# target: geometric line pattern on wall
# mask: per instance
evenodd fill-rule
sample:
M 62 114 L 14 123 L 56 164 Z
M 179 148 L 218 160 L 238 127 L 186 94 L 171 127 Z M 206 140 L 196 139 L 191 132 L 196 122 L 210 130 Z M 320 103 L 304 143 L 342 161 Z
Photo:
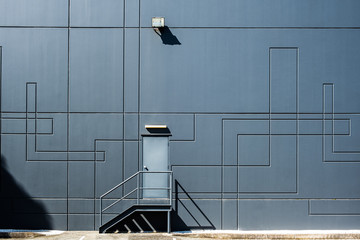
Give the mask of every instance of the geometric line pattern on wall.
M 237 180 L 238 182 L 237 193 L 297 193 L 298 189 L 297 177 L 299 121 L 298 116 L 298 91 L 299 47 L 269 47 L 269 96 L 268 103 L 269 115 L 265 118 L 250 118 L 246 119 L 226 118 L 222 118 L 223 140 L 223 161 L 225 166 L 237 166 Z M 274 114 L 289 114 L 288 118 L 276 118 Z M 288 174 L 278 174 L 280 172 L 286 173 Z
M 308 215 L 311 216 L 359 216 L 360 214 L 360 200 L 358 199 L 309 199 L 308 202 L 309 205 L 308 210 L 309 208 Z
M 314 136 L 326 136 L 330 137 L 337 136 L 350 136 L 350 119 L 338 118 L 330 120 L 331 119 L 301 118 L 297 120 L 289 118 L 273 118 L 271 119 L 258 117 L 260 118 L 223 118 L 223 131 L 224 133 L 223 138 L 224 146 L 223 148 L 225 165 L 244 166 L 271 166 L 270 161 L 264 159 L 265 164 L 250 164 L 252 163 L 242 164 L 243 160 L 238 157 L 242 155 L 240 152 L 241 142 L 242 135 L 244 139 L 248 136 Z M 338 129 L 334 134 L 332 128 L 323 128 L 321 124 L 327 124 L 325 125 L 335 124 L 344 126 Z M 269 145 L 271 145 L 271 137 L 270 137 L 267 146 L 264 145 L 265 149 L 269 149 Z M 299 133 L 296 135 L 296 121 L 299 125 Z M 269 125 L 272 130 L 270 135 L 269 130 Z M 277 128 L 278 125 L 282 125 L 281 129 Z M 247 146 L 251 148 L 254 146 Z
M 350 130 L 354 127 L 352 122 L 358 123 L 356 115 L 352 114 L 336 114 L 334 109 L 335 105 L 334 92 L 335 92 L 334 83 L 324 83 L 322 87 L 323 87 L 323 112 L 322 114 L 323 118 L 322 123 L 323 135 L 322 139 L 323 157 L 323 162 L 360 162 L 360 151 L 352 150 L 335 150 L 336 148 L 335 143 L 339 144 L 345 138 L 339 139 L 341 141 L 334 141 L 337 139 L 335 137 L 339 135 L 339 132 L 347 130 L 348 134 L 346 134 L 347 138 L 352 137 L 352 142 L 354 143 L 359 142 L 359 137 L 360 132 Z M 335 117 L 339 115 L 347 117 L 345 118 Z M 324 134 L 329 133 L 331 134 Z
M 297 157 L 296 130 L 290 128 L 288 132 L 270 134 L 270 119 L 260 118 L 245 119 L 223 118 L 222 122 L 223 128 L 223 150 L 224 166 L 232 167 L 237 167 L 238 171 L 237 175 L 238 187 L 237 192 L 242 193 L 292 193 L 297 193 Z M 294 122 L 297 120 L 283 119 L 272 119 L 272 121 L 290 121 Z M 287 172 L 286 177 L 286 181 L 282 178 L 286 175 L 277 174 L 280 172 Z M 281 151 L 275 150 L 280 148 Z
M 360 158 L 360 151 L 346 150 L 339 150 L 335 148 L 335 137 L 340 137 L 337 143 L 345 138 L 357 136 L 352 130 L 352 120 L 356 117 L 349 114 L 335 114 L 334 107 L 334 84 L 330 83 L 323 84 L 323 110 L 320 118 L 299 118 L 298 107 L 298 48 L 273 48 L 269 49 L 269 113 L 268 118 L 261 117 L 257 118 L 222 118 L 223 140 L 223 160 L 224 166 L 228 166 L 228 170 L 233 166 L 237 168 L 238 193 L 297 193 L 298 135 L 321 135 L 323 147 L 323 162 L 358 162 Z M 292 146 L 286 146 L 294 141 L 294 151 L 295 172 L 290 165 L 286 165 L 290 160 L 277 163 L 273 156 L 272 149 L 285 151 Z M 271 182 L 280 176 L 270 174 L 277 165 L 285 169 L 277 169 L 276 172 L 288 172 L 288 178 L 278 182 L 278 184 L 272 183 L 268 189 L 264 188 L 267 184 L 258 179 L 264 178 Z M 275 136 L 280 139 L 281 135 L 289 139 L 283 142 L 284 146 L 278 145 L 274 148 L 273 140 Z M 284 182 L 288 182 L 291 175 L 295 183 L 295 191 L 291 190 L 291 185 L 280 187 Z M 251 187 L 250 174 L 256 179 Z M 279 188 L 273 188 L 275 184 Z M 279 118 L 282 113 L 284 117 Z
M 37 82 L 26 82 L 26 118 L 25 116 L 26 123 L 25 129 L 26 137 L 26 161 L 105 161 L 105 151 L 96 151 L 97 141 L 103 139 L 94 139 L 94 151 L 76 151 L 56 150 L 40 150 L 38 138 L 42 131 L 44 123 L 42 120 L 46 118 L 37 117 L 43 115 L 37 111 Z M 66 132 L 60 130 L 62 130 L 59 124 L 66 122 L 66 114 L 53 114 L 57 117 L 52 118 L 51 133 L 47 133 L 53 138 L 58 138 L 62 142 L 66 143 Z
M 244 211 L 234 211 L 234 205 L 240 204 L 236 201 L 245 202 L 262 202 L 263 205 L 259 205 L 252 208 L 247 208 L 249 212 L 259 209 L 259 221 L 266 219 L 266 210 L 273 211 L 273 206 L 271 202 L 282 201 L 274 211 L 276 217 L 284 213 L 289 214 L 289 212 L 295 216 L 299 213 L 304 215 L 309 208 L 309 215 L 356 215 L 359 213 L 357 199 L 351 199 L 355 202 L 339 199 L 330 203 L 329 195 L 321 195 L 326 191 L 321 189 L 320 194 L 314 194 L 316 187 L 309 186 L 317 183 L 307 176 L 323 176 L 324 179 L 319 186 L 329 189 L 334 189 L 333 196 L 347 197 L 351 198 L 358 193 L 343 196 L 341 191 L 336 192 L 336 190 L 353 180 L 359 180 L 356 176 L 349 174 L 350 177 L 346 176 L 347 171 L 341 171 L 339 167 L 348 167 L 354 169 L 357 164 L 328 164 L 322 164 L 320 159 L 323 155 L 323 161 L 333 161 L 347 162 L 342 160 L 330 160 L 334 156 L 327 157 L 321 147 L 323 143 L 323 148 L 328 154 L 345 157 L 355 153 L 354 159 L 358 159 L 356 146 L 352 152 L 350 147 L 342 149 L 343 145 L 338 143 L 345 138 L 350 138 L 354 136 L 356 132 L 356 128 L 351 128 L 356 126 L 356 114 L 335 113 L 334 108 L 334 84 L 324 84 L 322 91 L 325 92 L 322 103 L 319 96 L 321 92 L 317 90 L 322 84 L 317 77 L 312 83 L 304 81 L 304 86 L 301 85 L 301 95 L 299 95 L 298 81 L 299 61 L 297 60 L 299 55 L 299 49 L 295 47 L 271 47 L 269 50 L 269 85 L 263 82 L 258 87 L 262 88 L 265 101 L 269 97 L 269 112 L 267 112 L 265 104 L 265 111 L 260 113 L 260 111 L 252 114 L 240 111 L 234 111 L 234 113 L 220 112 L 205 112 L 187 111 L 175 113 L 166 111 L 157 113 L 151 112 L 143 112 L 136 107 L 141 107 L 141 103 L 137 104 L 141 97 L 129 91 L 124 90 L 123 92 L 129 95 L 134 95 L 135 108 L 126 114 L 132 115 L 128 122 L 130 126 L 128 131 L 131 135 L 129 145 L 122 145 L 116 143 L 125 141 L 125 139 L 120 139 L 121 134 L 114 136 L 105 131 L 103 135 L 96 134 L 104 130 L 101 127 L 109 123 L 105 120 L 111 115 L 107 113 L 97 118 L 102 113 L 94 112 L 87 112 L 87 108 L 82 112 L 69 112 L 70 107 L 67 112 L 38 112 L 37 100 L 39 96 L 39 111 L 45 105 L 40 97 L 43 89 L 50 88 L 47 86 L 43 87 L 40 82 L 28 82 L 26 90 L 26 117 L 24 112 L 12 112 L 0 113 L 3 124 L 0 128 L 2 134 L 9 135 L 23 134 L 25 136 L 5 136 L 6 141 L 12 137 L 25 140 L 26 138 L 26 155 L 31 156 L 29 161 L 50 161 L 46 164 L 52 165 L 55 164 L 64 165 L 64 162 L 58 163 L 51 163 L 53 159 L 56 161 L 75 161 L 68 165 L 68 176 L 67 183 L 69 187 L 68 193 L 61 197 L 67 197 L 69 206 L 72 201 L 77 201 L 81 202 L 75 211 L 70 208 L 64 213 L 78 214 L 76 217 L 85 217 L 80 214 L 88 214 L 84 220 L 80 218 L 73 219 L 74 215 L 70 216 L 67 225 L 71 227 L 74 222 L 87 222 L 86 218 L 91 218 L 91 214 L 96 215 L 97 207 L 97 197 L 102 194 L 104 190 L 110 188 L 123 178 L 133 169 L 137 170 L 138 164 L 137 160 L 142 158 L 141 141 L 139 137 L 141 130 L 146 131 L 143 127 L 149 120 L 151 124 L 167 124 L 173 135 L 171 138 L 170 149 L 172 151 L 177 150 L 171 157 L 177 156 L 176 164 L 171 164 L 174 169 L 174 173 L 178 174 L 177 178 L 189 179 L 188 183 L 190 196 L 196 199 L 206 198 L 205 203 L 208 207 L 205 212 L 216 215 L 220 210 L 207 202 L 217 202 L 217 207 L 221 201 L 217 194 L 222 194 L 221 199 L 225 198 L 224 203 L 231 203 L 232 206 L 228 208 L 228 212 L 234 215 L 234 219 L 239 217 L 245 219 L 244 222 L 248 220 Z M 319 97 L 319 100 L 313 105 L 320 108 L 314 111 L 301 113 L 298 111 L 299 97 L 303 101 L 308 95 Z M 274 177 L 280 183 L 271 182 L 273 178 L 272 173 L 268 171 L 277 166 L 281 160 L 286 160 L 289 164 L 281 170 L 277 170 L 279 175 L 288 175 L 283 178 Z M 146 51 L 143 51 L 141 55 L 136 54 L 135 61 L 141 66 L 133 66 L 136 70 L 136 74 L 140 74 L 144 67 L 148 66 L 147 60 L 142 61 L 143 56 L 147 57 Z M 287 211 L 286 206 L 287 202 L 301 202 L 306 208 L 298 208 L 291 206 L 295 212 Z M 312 53 L 303 51 L 302 54 L 306 62 L 303 67 L 300 76 L 307 78 L 305 70 L 308 61 L 307 57 L 313 57 Z M 147 77 L 130 77 L 126 75 L 122 77 L 126 85 L 130 80 L 139 84 Z M 109 120 L 109 122 L 114 122 L 120 126 L 119 128 L 126 129 L 125 122 L 121 122 L 117 120 L 125 116 L 121 116 L 121 111 L 116 113 L 119 117 L 116 119 Z M 329 172 L 325 173 L 326 168 L 330 168 L 336 172 L 339 168 L 342 174 L 338 174 L 343 178 L 334 178 Z M 83 202 L 91 202 L 91 206 L 90 210 L 78 210 L 83 208 Z M 100 123 L 98 126 L 94 124 L 86 124 L 93 115 L 96 121 Z M 51 141 L 51 139 L 59 139 L 60 144 L 46 144 L 47 140 Z M 323 109 L 330 102 L 330 111 L 321 111 L 320 107 L 323 102 Z M 235 74 L 231 76 L 243 78 L 250 77 L 246 74 Z M 295 43 L 299 43 L 304 49 L 308 48 L 307 43 L 302 43 L 301 39 Z M 311 148 L 312 151 L 306 152 L 309 147 L 305 144 L 313 144 L 317 147 Z M 134 88 L 139 95 L 143 94 L 137 84 Z M 275 152 L 285 148 L 286 154 L 281 155 Z M 330 179 L 338 180 L 339 184 L 332 188 L 333 183 Z M 248 82 L 252 84 L 258 81 L 252 81 L 253 79 L 240 80 L 243 82 Z M 27 166 L 28 172 L 32 172 L 31 165 L 37 165 L 37 163 L 33 163 Z M 43 195 L 36 195 L 36 191 L 34 198 L 42 199 Z M 235 77 L 230 84 L 240 82 Z M 68 92 L 74 92 L 72 87 L 68 86 Z M 226 182 L 228 186 L 221 185 L 220 181 Z M 276 186 L 270 190 L 267 184 Z M 299 136 L 304 136 L 298 145 Z M 166 86 L 172 86 L 173 83 L 169 81 Z M 88 129 L 91 134 L 85 133 L 84 129 Z M 353 209 L 346 208 L 347 202 Z M 287 44 L 281 39 L 280 45 Z M 138 29 L 128 29 L 138 33 Z M 188 198 L 189 195 L 184 194 L 182 198 Z M 356 186 L 356 181 L 352 181 L 354 184 L 349 187 Z M 186 36 L 186 34 L 182 33 L 179 38 Z M 23 160 L 25 153 L 18 159 Z M 238 102 L 229 102 L 235 106 Z M 82 128 L 78 130 L 82 124 L 87 126 Z M 302 200 L 290 200 L 300 197 Z M 288 186 L 284 183 L 290 179 Z M 23 142 L 19 141 L 23 150 Z M 125 101 L 124 105 L 125 107 L 129 104 Z M 112 126 L 107 129 L 115 130 Z M 240 125 L 241 131 L 236 130 Z M 143 48 L 147 49 L 147 42 Z M 182 44 L 186 48 L 189 44 Z M 324 170 L 324 174 L 317 174 Z M 250 183 L 256 179 L 257 183 Z M 164 54 L 168 53 L 165 47 Z M 222 215 L 224 210 L 222 206 L 221 213 Z M 246 207 L 241 207 L 242 210 L 246 210 Z M 255 194 L 270 194 L 268 195 L 257 195 Z M 163 49 L 158 53 L 163 54 Z M 269 96 L 266 95 L 268 89 L 269 91 Z M 306 193 L 308 187 L 311 189 Z M 284 192 L 284 195 L 277 195 Z M 139 44 L 135 44 L 135 49 Z M 108 84 L 104 80 L 103 84 Z M 176 82 L 181 84 L 181 80 Z M 110 139 L 105 139 L 111 135 Z M 315 156 L 313 158 L 309 157 L 311 155 Z M 297 174 L 299 170 L 302 174 Z M 211 179 L 210 184 L 207 179 Z M 310 199 L 314 197 L 320 199 Z M 22 105 L 25 101 L 21 100 Z M 198 180 L 205 179 L 203 182 Z M 209 31 L 200 29 L 200 31 Z M 340 89 L 340 83 L 337 90 Z M 251 100 L 248 105 L 251 106 Z M 338 110 L 342 108 L 335 107 Z M 282 200 L 273 200 L 277 198 Z M 237 59 L 234 60 L 236 65 Z M 145 29 L 139 31 L 147 31 Z M 314 92 L 314 84 L 316 91 Z M 308 141 L 303 139 L 311 139 Z M 12 160 L 16 158 L 8 158 Z M 225 199 L 230 195 L 229 199 Z M 283 70 L 285 67 L 285 74 Z M 40 165 L 44 166 L 41 162 Z M 263 177 L 261 181 L 259 179 Z
M 28 119 L 20 117 L 2 117 L 2 130 L 1 134 L 26 134 L 26 125 L 28 121 L 28 125 L 29 129 L 27 131 L 28 134 L 35 134 L 35 118 L 28 118 Z M 37 135 L 53 135 L 54 133 L 53 129 L 54 127 L 54 119 L 52 118 L 47 118 L 43 117 L 45 118 L 37 118 L 38 126 L 40 125 L 42 127 L 37 129 Z

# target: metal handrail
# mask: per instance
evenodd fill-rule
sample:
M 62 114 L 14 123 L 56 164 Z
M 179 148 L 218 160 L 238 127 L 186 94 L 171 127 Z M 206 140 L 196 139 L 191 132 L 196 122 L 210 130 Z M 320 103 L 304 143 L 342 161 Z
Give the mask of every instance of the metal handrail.
M 131 194 L 137 190 L 137 188 L 134 189 L 127 194 L 121 198 L 115 201 L 115 202 L 103 209 L 102 210 L 103 213 L 105 211 L 117 203 L 124 199 Z
M 138 172 L 134 174 L 122 182 L 112 188 L 108 191 L 102 195 L 100 197 L 100 226 L 102 226 L 102 214 L 107 210 L 123 200 L 127 197 L 132 194 L 136 191 L 137 192 L 136 203 L 139 204 L 140 200 L 140 191 L 144 189 L 151 189 L 153 190 L 158 189 L 168 190 L 169 192 L 169 203 L 172 207 L 172 171 L 138 171 Z M 160 188 L 154 187 L 140 187 L 140 175 L 146 173 L 151 173 L 168 174 L 169 176 L 169 187 L 163 187 L 165 188 L 159 187 Z M 137 181 L 136 188 L 131 191 L 120 198 L 108 206 L 106 208 L 102 209 L 102 202 L 103 198 L 132 179 L 134 178 L 137 177 L 136 180 Z
M 127 182 L 140 173 L 141 172 L 138 172 L 134 174 L 122 182 L 111 189 L 99 197 L 102 198 L 104 197 L 113 191 Z

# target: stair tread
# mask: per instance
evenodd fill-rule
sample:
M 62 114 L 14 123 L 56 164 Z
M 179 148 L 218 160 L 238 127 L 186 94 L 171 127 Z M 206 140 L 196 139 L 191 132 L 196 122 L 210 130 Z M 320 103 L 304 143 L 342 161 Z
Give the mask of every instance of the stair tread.
M 167 211 L 171 210 L 172 205 L 170 204 L 135 204 L 130 207 L 119 214 L 118 215 L 102 225 L 99 229 L 99 232 L 102 233 L 109 229 L 120 222 L 125 219 L 133 213 L 137 211 Z

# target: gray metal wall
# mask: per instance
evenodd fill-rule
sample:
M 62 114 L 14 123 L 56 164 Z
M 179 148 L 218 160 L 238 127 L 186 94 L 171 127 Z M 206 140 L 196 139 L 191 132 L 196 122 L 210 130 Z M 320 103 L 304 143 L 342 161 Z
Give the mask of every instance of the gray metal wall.
M 0 0 L 1 94 L 1 195 L 0 204 L 2 228 L 44 228 L 78 230 L 97 229 L 99 208 L 97 199 L 103 193 L 138 170 L 141 153 L 141 134 L 146 132 L 144 124 L 167 124 L 172 134 L 170 145 L 170 160 L 176 183 L 177 197 L 173 217 L 173 228 L 260 229 L 358 229 L 360 222 L 360 6 L 359 0 L 180 0 Z M 167 27 L 161 38 L 150 28 L 153 16 L 164 16 Z

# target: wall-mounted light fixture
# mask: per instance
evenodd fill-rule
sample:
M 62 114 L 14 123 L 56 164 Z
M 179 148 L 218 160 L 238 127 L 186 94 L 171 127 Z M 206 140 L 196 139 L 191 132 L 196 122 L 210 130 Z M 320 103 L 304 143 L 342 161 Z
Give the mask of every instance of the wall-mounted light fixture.
M 148 129 L 166 129 L 167 127 L 167 125 L 145 125 L 145 128 Z
M 161 33 L 160 29 L 164 27 L 165 27 L 165 18 L 163 17 L 153 17 L 152 20 L 152 26 L 155 32 L 159 35 L 161 35 Z

